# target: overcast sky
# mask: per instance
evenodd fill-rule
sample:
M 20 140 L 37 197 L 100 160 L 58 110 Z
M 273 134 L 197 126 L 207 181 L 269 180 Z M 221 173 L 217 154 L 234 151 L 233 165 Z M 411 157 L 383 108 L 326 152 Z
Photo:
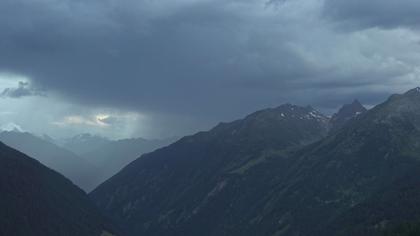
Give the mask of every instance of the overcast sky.
M 0 0 L 0 127 L 7 128 L 18 126 L 27 131 L 61 137 L 83 132 L 89 132 L 113 138 L 179 136 L 210 128 L 219 122 L 236 119 L 256 110 L 288 102 L 300 105 L 312 105 L 322 111 L 332 112 L 342 104 L 357 98 L 366 105 L 377 104 L 389 95 L 420 85 L 420 1 L 415 0 L 173 0 Z

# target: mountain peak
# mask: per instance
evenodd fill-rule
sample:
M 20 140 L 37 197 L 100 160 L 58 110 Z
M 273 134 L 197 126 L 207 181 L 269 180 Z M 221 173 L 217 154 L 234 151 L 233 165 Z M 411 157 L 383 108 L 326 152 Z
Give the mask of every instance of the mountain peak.
M 367 110 L 356 98 L 352 103 L 343 105 L 339 110 L 338 112 L 333 115 L 330 122 L 331 122 L 332 126 L 332 130 L 336 130 L 342 127 L 346 122 L 355 117 L 367 111 Z
M 360 100 L 354 99 L 352 103 L 343 105 L 335 115 L 355 115 L 359 112 L 364 112 L 368 110 L 358 101 Z
M 363 106 L 358 99 L 354 99 L 352 103 L 351 104 L 352 106 L 356 106 L 363 107 Z
M 25 131 L 17 124 L 13 123 L 8 123 L 6 124 L 5 124 L 1 126 L 0 127 L 0 131 L 15 132 L 21 133 Z
M 417 87 L 409 90 L 405 93 L 402 95 L 411 96 L 416 95 L 420 95 L 420 87 Z
M 325 124 L 328 120 L 328 118 L 320 112 L 310 106 L 304 106 L 306 107 L 291 104 L 287 103 L 279 106 L 275 108 L 270 108 L 258 111 L 251 114 L 244 119 L 250 121 L 279 120 L 277 121 L 284 120 L 316 120 Z

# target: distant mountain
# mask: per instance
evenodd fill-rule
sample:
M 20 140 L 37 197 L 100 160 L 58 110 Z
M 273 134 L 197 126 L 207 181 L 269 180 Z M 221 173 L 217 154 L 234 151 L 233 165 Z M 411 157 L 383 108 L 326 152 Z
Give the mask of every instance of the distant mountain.
M 81 156 L 82 156 L 94 150 L 96 150 L 107 145 L 112 142 L 111 140 L 104 137 L 99 136 L 90 134 L 88 133 L 83 133 L 85 134 L 80 134 L 73 137 L 61 140 L 58 141 L 62 147 L 63 147 Z
M 81 157 L 95 167 L 92 171 L 90 182 L 89 180 L 90 186 L 95 187 L 114 175 L 124 167 L 142 155 L 168 145 L 177 140 L 177 138 L 157 139 L 152 140 L 140 138 L 113 140 L 100 136 L 84 133 L 65 139 L 56 141 L 60 146 L 78 154 Z M 93 188 L 89 188 L 91 191 Z
M 330 121 L 331 125 L 331 129 L 334 131 L 338 130 L 344 126 L 348 121 L 357 116 L 366 112 L 367 110 L 358 100 L 354 100 L 351 104 L 346 104 L 341 107 L 337 113 L 336 113 L 332 116 Z
M 254 113 L 244 119 L 219 125 L 211 130 L 187 137 L 169 146 L 145 155 L 132 163 L 92 192 L 91 196 L 105 212 L 128 230 L 133 235 L 201 235 L 205 236 L 234 235 L 248 236 L 263 235 L 277 236 L 312 235 L 380 235 L 408 222 L 420 222 L 420 99 L 420 87 L 401 95 L 393 95 L 384 103 L 351 119 L 352 121 L 326 136 L 329 119 L 310 108 L 287 105 Z
M 53 144 L 58 145 L 58 144 L 57 140 L 45 134 L 41 135 L 43 136 L 37 136 L 40 138 L 48 142 Z
M 94 179 L 94 175 L 96 171 L 94 166 L 84 159 L 69 151 L 41 138 L 26 132 L 6 131 L 0 133 L 0 141 L 36 159 L 45 165 L 59 172 L 71 180 L 76 184 L 85 190 L 88 191 L 95 187 Z
M 231 204 L 242 203 L 241 199 L 250 199 L 251 196 L 242 195 L 232 200 L 233 194 L 245 190 L 252 190 L 254 195 L 264 197 L 261 191 L 260 178 L 247 178 L 248 171 L 266 162 L 273 153 L 281 153 L 321 139 L 328 133 L 328 119 L 317 111 L 310 107 L 301 107 L 287 104 L 277 108 L 263 110 L 252 114 L 243 119 L 228 123 L 221 123 L 210 131 L 183 138 L 174 144 L 145 155 L 126 167 L 118 174 L 97 188 L 91 195 L 101 208 L 130 231 L 134 235 L 234 235 L 222 233 L 222 222 L 233 218 Z M 248 186 L 244 189 L 236 189 L 226 177 L 234 176 L 248 180 Z M 250 207 L 255 207 L 256 202 L 241 206 L 244 212 Z M 242 228 L 244 223 L 228 226 Z M 238 214 L 238 221 L 247 215 Z M 223 193 L 225 189 L 229 189 L 227 193 Z
M 0 132 L 6 131 L 23 132 L 25 131 L 18 125 L 14 123 L 5 123 L 7 124 L 2 124 L 0 127 Z
M 71 236 L 75 235 L 80 236 L 111 236 L 114 228 L 101 216 L 97 209 L 85 193 L 61 175 L 23 154 L 1 143 L 0 145 L 0 235 L 27 236 Z
M 118 172 L 125 166 L 139 157 L 143 154 L 150 152 L 173 143 L 177 139 L 173 138 L 160 140 L 149 140 L 141 138 L 136 138 L 134 139 L 124 139 L 115 141 L 111 141 L 92 150 L 82 155 L 88 161 L 96 166 L 95 178 L 92 180 L 95 186 L 97 186 Z

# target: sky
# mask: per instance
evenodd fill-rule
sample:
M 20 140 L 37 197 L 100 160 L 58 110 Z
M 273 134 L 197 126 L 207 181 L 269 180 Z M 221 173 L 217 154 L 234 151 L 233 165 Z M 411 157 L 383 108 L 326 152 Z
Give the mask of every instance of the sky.
M 184 135 L 207 129 L 222 121 L 234 120 L 254 111 L 287 103 L 312 106 L 327 113 L 332 113 L 342 104 L 358 99 L 367 106 L 375 105 L 391 94 L 401 92 L 420 85 L 420 1 L 413 0 L 176 0 L 0 0 L 0 129 L 16 129 L 58 137 L 64 137 L 87 132 L 115 139 L 133 137 L 160 138 Z

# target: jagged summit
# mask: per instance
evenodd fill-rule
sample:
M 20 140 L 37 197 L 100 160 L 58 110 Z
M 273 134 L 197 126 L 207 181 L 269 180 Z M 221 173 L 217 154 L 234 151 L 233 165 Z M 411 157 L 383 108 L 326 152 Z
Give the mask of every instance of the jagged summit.
M 211 130 L 210 133 L 225 136 L 232 138 L 240 138 L 241 142 L 245 141 L 253 143 L 259 140 L 258 143 L 265 143 L 272 146 L 271 142 L 282 145 L 286 143 L 288 147 L 292 143 L 299 145 L 303 143 L 309 143 L 318 140 L 326 135 L 328 131 L 328 117 L 309 106 L 304 107 L 290 104 L 284 104 L 275 108 L 264 109 L 253 113 L 242 119 L 227 123 L 221 123 Z
M 367 110 L 356 98 L 352 103 L 343 105 L 339 110 L 339 111 L 332 116 L 330 123 L 333 131 L 336 130 L 340 129 L 345 123 L 351 119 L 361 114 L 366 112 Z
M 328 122 L 328 117 L 327 117 L 317 110 L 310 106 L 305 107 L 289 104 L 284 104 L 274 108 L 270 108 L 255 112 L 246 117 L 245 120 L 260 119 L 260 120 L 267 119 L 281 119 L 279 120 L 292 119 L 304 120 L 307 119 L 315 119 L 321 122 Z
M 351 105 L 356 106 L 363 106 L 358 99 L 354 99 L 352 103 L 351 104 Z

